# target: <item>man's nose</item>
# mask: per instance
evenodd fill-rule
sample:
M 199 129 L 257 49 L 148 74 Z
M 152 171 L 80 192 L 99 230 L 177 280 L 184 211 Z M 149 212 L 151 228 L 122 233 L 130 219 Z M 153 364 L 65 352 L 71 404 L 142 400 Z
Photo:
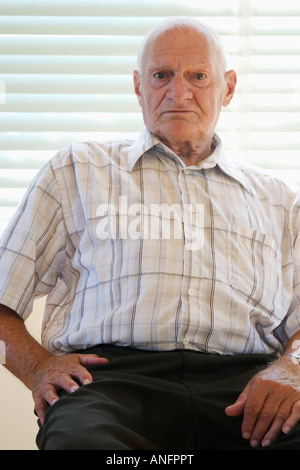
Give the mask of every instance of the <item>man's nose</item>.
M 179 76 L 174 76 L 170 82 L 169 81 L 168 97 L 178 103 L 184 102 L 184 101 L 192 98 L 193 94 L 188 82 L 185 77 L 178 75 Z

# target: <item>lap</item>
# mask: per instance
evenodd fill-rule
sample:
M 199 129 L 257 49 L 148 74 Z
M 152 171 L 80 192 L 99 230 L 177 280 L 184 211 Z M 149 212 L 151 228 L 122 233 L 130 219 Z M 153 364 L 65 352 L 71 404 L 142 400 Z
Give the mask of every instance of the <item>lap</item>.
M 265 367 L 269 358 L 264 356 L 229 356 L 225 357 L 194 352 L 179 351 L 155 353 L 110 347 L 98 351 L 99 355 L 108 357 L 109 365 L 89 368 L 93 376 L 93 382 L 80 388 L 72 394 L 64 394 L 46 413 L 45 426 L 40 430 L 37 440 L 40 449 L 101 449 L 105 450 L 174 449 L 178 450 L 195 449 L 250 449 L 249 443 L 241 438 L 241 418 L 228 418 L 224 411 L 226 406 L 234 402 L 239 393 L 250 379 L 261 367 Z

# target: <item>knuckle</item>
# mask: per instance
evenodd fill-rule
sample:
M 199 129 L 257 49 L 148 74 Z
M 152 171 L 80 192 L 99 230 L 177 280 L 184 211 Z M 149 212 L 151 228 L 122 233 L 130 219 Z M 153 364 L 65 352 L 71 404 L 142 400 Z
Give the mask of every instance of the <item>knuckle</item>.
M 289 417 L 290 413 L 286 411 L 284 411 L 278 410 L 277 414 L 276 415 L 276 419 L 281 422 L 287 421 L 285 420 Z
M 266 410 L 262 410 L 259 415 L 260 420 L 264 422 L 270 422 L 272 421 L 274 417 L 274 413 L 272 411 Z
M 251 416 L 255 416 L 259 414 L 259 408 L 256 404 L 255 402 L 253 403 L 248 403 L 247 406 L 247 414 L 249 414 Z

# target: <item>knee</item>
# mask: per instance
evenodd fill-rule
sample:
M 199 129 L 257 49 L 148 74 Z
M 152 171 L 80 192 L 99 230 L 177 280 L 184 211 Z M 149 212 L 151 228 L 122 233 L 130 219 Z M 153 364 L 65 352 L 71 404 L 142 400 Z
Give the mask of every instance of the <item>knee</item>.
M 61 429 L 51 430 L 46 428 L 42 430 L 39 437 L 38 446 L 40 450 L 135 450 L 139 448 L 143 448 L 143 444 L 140 442 L 141 437 L 138 435 L 120 425 L 99 425 L 95 429 L 88 426 L 73 429 L 72 432 Z

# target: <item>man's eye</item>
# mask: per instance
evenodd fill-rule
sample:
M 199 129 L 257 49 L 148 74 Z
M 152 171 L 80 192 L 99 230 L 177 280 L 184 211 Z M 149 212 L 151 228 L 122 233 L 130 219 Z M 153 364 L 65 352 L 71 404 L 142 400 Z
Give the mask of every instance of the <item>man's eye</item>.
M 206 74 L 204 73 L 198 72 L 200 73 L 196 73 L 195 76 L 196 80 L 200 80 L 199 81 L 204 79 L 206 78 Z
M 167 75 L 163 72 L 158 72 L 154 74 L 154 78 L 158 79 L 159 80 L 163 80 L 166 76 Z

